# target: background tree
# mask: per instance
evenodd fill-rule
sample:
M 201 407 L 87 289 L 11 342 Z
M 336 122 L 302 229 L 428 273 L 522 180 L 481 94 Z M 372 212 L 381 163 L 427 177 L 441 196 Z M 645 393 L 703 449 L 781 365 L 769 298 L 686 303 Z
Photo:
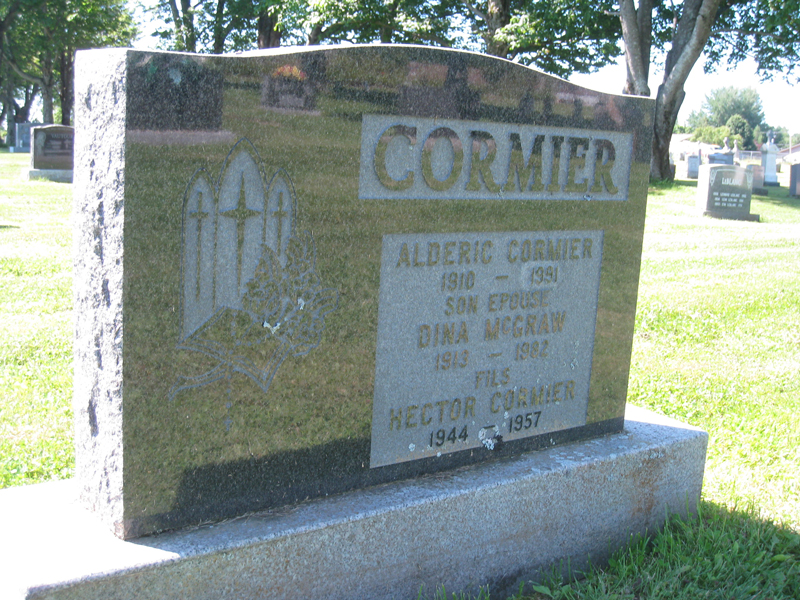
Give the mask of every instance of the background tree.
M 749 125 L 751 129 L 761 124 L 764 118 L 764 114 L 760 97 L 756 90 L 752 88 L 741 89 L 733 87 L 724 87 L 713 90 L 707 95 L 703 104 L 703 110 L 707 115 L 710 123 L 716 126 L 721 126 L 727 124 L 728 120 L 735 115 L 741 116 Z
M 21 9 L 6 28 L 1 61 L 20 79 L 37 87 L 41 94 L 43 123 L 53 123 L 56 105 L 60 110 L 61 123 L 70 124 L 73 99 L 74 55 L 76 50 L 94 47 L 118 45 L 129 45 L 135 37 L 136 32 L 125 0 L 20 0 Z
M 724 125 L 730 130 L 731 134 L 738 137 L 742 148 L 748 150 L 753 150 L 755 149 L 753 137 L 753 131 L 748 122 L 739 114 L 733 114 Z
M 518 61 L 564 78 L 574 72 L 587 73 L 613 62 L 620 53 L 617 43 L 621 35 L 620 23 L 613 13 L 613 0 L 598 0 L 594 2 L 587 0 L 481 0 L 476 2 L 464 0 L 464 7 L 459 12 L 469 23 L 473 38 L 487 54 Z
M 759 73 L 766 78 L 776 72 L 793 73 L 800 50 L 800 0 L 786 0 L 776 3 L 766 0 L 685 0 L 678 5 L 662 0 L 640 0 L 637 7 L 632 0 L 620 0 L 620 14 L 628 71 L 625 92 L 649 96 L 648 69 L 653 49 L 666 53 L 663 78 L 657 92 L 651 170 L 651 177 L 657 179 L 672 178 L 669 166 L 669 146 L 679 110 L 685 97 L 684 86 L 692 69 L 703 52 L 707 53 L 706 70 L 713 70 L 717 65 L 726 63 L 733 65 L 747 57 L 755 57 L 759 64 Z

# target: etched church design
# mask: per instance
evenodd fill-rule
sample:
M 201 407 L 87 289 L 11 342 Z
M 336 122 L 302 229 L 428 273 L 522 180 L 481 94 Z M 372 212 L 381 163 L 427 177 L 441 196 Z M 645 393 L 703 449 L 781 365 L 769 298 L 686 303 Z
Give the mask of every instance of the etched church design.
M 305 355 L 318 346 L 325 328 L 325 315 L 338 307 L 338 291 L 323 288 L 316 270 L 316 252 L 311 232 L 296 232 L 296 195 L 289 175 L 281 169 L 267 180 L 258 153 L 248 140 L 242 139 L 234 146 L 224 162 L 216 186 L 205 169 L 197 171 L 190 180 L 183 202 L 181 291 L 182 299 L 181 333 L 177 348 L 202 353 L 220 362 L 213 369 L 196 376 L 181 375 L 168 394 L 171 400 L 182 390 L 201 386 L 240 373 L 249 377 L 266 393 L 278 369 L 288 357 Z

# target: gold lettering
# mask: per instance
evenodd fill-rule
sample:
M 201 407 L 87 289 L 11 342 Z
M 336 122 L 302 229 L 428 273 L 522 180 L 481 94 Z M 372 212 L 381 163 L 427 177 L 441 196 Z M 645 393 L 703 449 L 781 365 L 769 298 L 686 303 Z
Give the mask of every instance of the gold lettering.
M 499 335 L 500 327 L 500 320 L 498 317 L 495 321 L 493 328 L 490 319 L 486 319 L 485 334 L 485 340 L 497 340 Z
M 403 265 L 410 267 L 409 251 L 406 243 L 403 243 L 400 250 L 400 254 L 398 262 L 396 267 Z
M 428 186 L 435 191 L 445 191 L 452 187 L 460 176 L 463 164 L 463 150 L 461 142 L 455 131 L 446 127 L 440 127 L 430 133 L 424 143 L 421 157 L 423 178 Z M 442 180 L 437 179 L 433 171 L 433 154 L 435 146 L 440 142 L 449 144 L 452 151 L 453 159 L 448 176 Z
M 472 396 L 465 397 L 464 409 L 464 413 L 463 415 L 465 419 L 469 416 L 475 417 L 474 408 L 475 408 L 476 398 Z
M 450 412 L 450 416 L 451 420 L 456 420 L 459 418 L 461 410 L 461 398 L 455 398 L 451 405 Z
M 463 241 L 459 243 L 459 255 L 458 264 L 470 264 L 469 254 L 471 246 L 468 241 Z
M 467 343 L 469 342 L 467 329 L 466 322 L 462 321 L 459 333 L 456 339 L 455 343 L 458 344 L 462 342 Z
M 421 418 L 420 418 L 422 425 L 429 425 L 432 419 L 431 417 L 426 418 L 426 413 L 429 408 L 433 410 L 433 405 L 430 403 L 425 403 L 422 408 Z
M 439 259 L 440 247 L 437 242 L 430 242 L 428 245 L 428 251 L 427 266 L 434 266 L 438 263 Z
M 542 180 L 542 149 L 545 137 L 544 135 L 535 135 L 528 162 L 525 162 L 520 135 L 516 133 L 510 133 L 511 150 L 508 169 L 508 177 L 503 189 L 507 192 L 522 191 L 540 191 L 544 188 Z
M 593 242 L 591 238 L 585 238 L 583 241 L 583 258 L 593 258 L 591 253 L 592 249 L 592 244 Z
M 525 335 L 535 335 L 536 329 L 536 316 L 530 313 L 527 317 L 527 321 L 526 326 Z
M 551 329 L 553 333 L 562 332 L 566 313 L 563 311 L 561 312 L 551 313 L 551 321 L 552 325 Z
M 450 404 L 448 400 L 441 400 L 443 401 L 436 402 L 436 406 L 438 406 L 440 410 L 440 414 L 439 423 L 443 422 L 444 411 L 446 406 Z
M 413 428 L 417 426 L 417 423 L 411 420 L 416 418 L 415 412 L 419 407 L 416 405 L 409 405 L 407 408 L 406 419 L 405 423 L 407 428 Z
M 512 240 L 509 242 L 508 255 L 508 263 L 514 263 L 517 259 L 517 255 L 513 254 L 513 251 L 518 248 L 519 244 L 517 240 Z
M 480 179 L 482 178 L 486 187 L 490 192 L 495 193 L 500 192 L 500 186 L 495 184 L 492 172 L 490 167 L 496 157 L 497 149 L 496 143 L 492 136 L 487 132 L 483 131 L 471 131 L 472 147 L 472 159 L 471 164 L 470 179 L 465 189 L 471 191 L 481 191 L 481 186 Z M 484 147 L 487 149 L 484 158 L 480 158 Z
M 520 388 L 517 397 L 517 408 L 528 407 L 527 394 L 528 391 L 527 388 Z
M 504 402 L 504 407 L 506 411 L 511 410 L 514 406 L 514 391 L 515 390 L 511 389 L 506 392 Z
M 595 164 L 594 183 L 591 189 L 591 193 L 602 193 L 604 188 L 611 194 L 617 194 L 618 190 L 613 182 L 611 172 L 615 163 L 615 149 L 613 143 L 609 140 L 602 139 L 600 140 L 595 140 Z
M 487 253 L 487 249 L 490 250 L 493 246 L 492 241 L 485 241 L 482 246 L 481 251 L 481 262 L 484 264 L 489 264 L 492 259 L 491 253 Z
M 570 245 L 570 259 L 579 259 L 580 257 L 578 254 L 578 247 L 580 243 L 580 239 L 576 238 L 571 240 Z
M 453 252 L 456 242 L 446 242 L 445 245 L 443 265 L 455 265 L 455 260 L 452 256 Z
M 523 328 L 524 319 L 522 315 L 517 315 L 514 320 L 513 331 L 513 337 L 517 338 L 523 335 L 524 327 Z
M 589 183 L 585 173 L 586 154 L 590 141 L 588 138 L 570 138 L 569 143 L 569 162 L 567 182 L 564 192 L 574 192 L 583 193 L 587 191 Z M 578 171 L 583 173 L 580 183 L 578 180 Z
M 416 143 L 416 128 L 402 125 L 395 125 L 388 128 L 380 137 L 377 145 L 374 157 L 374 168 L 379 181 L 385 187 L 390 190 L 399 191 L 405 190 L 411 187 L 414 182 L 414 173 L 410 170 L 406 170 L 404 179 L 396 180 L 390 176 L 386 167 L 386 152 L 391 141 L 396 137 L 402 136 L 406 138 L 412 148 Z
M 494 414 L 500 411 L 500 407 L 499 405 L 496 409 L 495 406 L 495 402 L 496 400 L 500 400 L 502 398 L 502 394 L 499 392 L 495 392 L 492 397 L 491 400 L 491 410 Z
M 397 429 L 400 430 L 402 422 L 402 409 L 398 409 L 398 413 L 396 416 L 394 413 L 394 409 L 390 409 L 390 431 L 394 430 L 394 424 L 397 423 Z
M 561 160 L 560 162 L 561 149 L 564 140 L 564 136 L 551 136 L 552 160 L 550 174 L 550 182 L 547 188 L 547 192 L 560 192 L 562 188 L 560 181 Z
M 565 400 L 570 400 L 574 399 L 575 380 L 569 380 L 565 386 Z
M 424 324 L 419 327 L 419 338 L 418 347 L 423 348 L 427 347 L 430 343 L 431 339 L 431 329 L 429 325 Z

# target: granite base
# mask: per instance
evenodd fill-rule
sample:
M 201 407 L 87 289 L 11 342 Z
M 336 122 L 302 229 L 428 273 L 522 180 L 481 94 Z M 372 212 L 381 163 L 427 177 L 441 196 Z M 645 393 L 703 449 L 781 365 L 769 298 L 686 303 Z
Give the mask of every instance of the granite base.
M 737 220 L 760 222 L 760 214 L 740 213 L 719 212 L 709 211 L 704 211 L 703 216 L 720 219 Z
M 47 169 L 23 169 L 23 177 L 28 180 L 44 180 L 63 183 L 73 183 L 73 170 Z
M 488 586 L 494 597 L 502 598 L 553 565 L 578 572 L 589 563 L 601 564 L 633 535 L 661 528 L 667 514 L 694 512 L 700 496 L 708 436 L 703 431 L 629 405 L 624 432 L 428 477 L 360 490 L 216 524 L 128 541 L 118 540 L 77 504 L 73 482 L 63 481 L 0 491 L 0 524 L 8 557 L 0 562 L 0 596 L 4 598 L 57 599 L 145 599 L 365 598 L 416 598 L 421 588 L 429 598 L 441 584 L 450 592 Z

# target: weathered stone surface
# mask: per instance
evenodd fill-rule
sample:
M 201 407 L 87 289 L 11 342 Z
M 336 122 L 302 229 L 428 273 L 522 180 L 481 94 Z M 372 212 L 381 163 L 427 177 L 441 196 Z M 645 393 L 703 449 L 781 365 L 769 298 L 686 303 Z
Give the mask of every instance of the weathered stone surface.
M 473 591 L 482 584 L 500 599 L 554 564 L 580 571 L 590 558 L 598 567 L 633 535 L 659 528 L 667 515 L 694 513 L 700 494 L 708 435 L 702 431 L 628 405 L 623 432 L 411 481 L 393 483 L 308 502 L 290 509 L 254 514 L 227 522 L 125 542 L 114 537 L 76 502 L 74 481 L 0 490 L 0 521 L 4 547 L 12 550 L 0 564 L 0 596 L 13 600 L 101 600 L 134 598 L 141 600 L 304 598 L 327 599 L 363 598 L 378 599 L 415 598 L 422 585 L 429 596 L 442 584 L 448 592 Z
M 506 61 L 454 51 L 384 46 L 260 52 L 245 56 L 199 56 L 117 50 L 79 52 L 76 85 L 76 369 L 77 471 L 83 496 L 117 535 L 126 538 L 435 472 L 621 430 L 623 423 L 647 190 L 653 101 L 600 94 Z M 174 115 L 163 121 L 141 108 L 152 97 L 171 104 Z

